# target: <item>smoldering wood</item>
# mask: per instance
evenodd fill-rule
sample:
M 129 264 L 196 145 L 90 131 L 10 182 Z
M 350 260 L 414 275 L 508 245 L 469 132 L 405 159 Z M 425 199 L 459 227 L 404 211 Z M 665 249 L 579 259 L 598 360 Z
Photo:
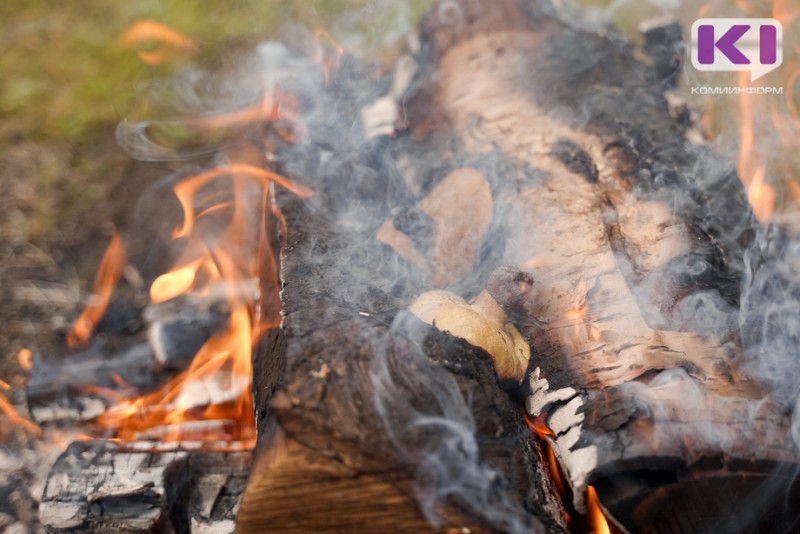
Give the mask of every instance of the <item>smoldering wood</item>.
M 307 117 L 308 138 L 278 157 L 279 170 L 317 190 L 310 202 L 281 201 L 290 229 L 282 263 L 284 331 L 272 340 L 269 366 L 256 365 L 255 384 L 260 431 L 275 423 L 301 457 L 310 453 L 322 467 L 303 472 L 303 489 L 292 495 L 314 499 L 326 486 L 312 481 L 346 466 L 345 480 L 357 473 L 391 482 L 399 496 L 427 487 L 414 473 L 438 439 L 435 432 L 415 436 L 413 421 L 444 414 L 431 384 L 443 385 L 449 373 L 461 395 L 469 396 L 480 464 L 494 468 L 510 502 L 507 516 L 555 532 L 564 529 L 560 507 L 525 428 L 515 401 L 525 396 L 530 414 L 543 417 L 554 431 L 553 446 L 573 489 L 575 509 L 583 511 L 586 486 L 594 483 L 615 519 L 634 531 L 648 525 L 660 532 L 701 530 L 706 519 L 665 517 L 656 511 L 693 495 L 692 506 L 724 516 L 747 500 L 753 478 L 785 488 L 789 499 L 798 496 L 790 472 L 800 459 L 791 437 L 789 408 L 741 370 L 744 349 L 738 336 L 721 337 L 680 322 L 676 309 L 686 296 L 703 290 L 735 309 L 745 268 L 743 256 L 756 223 L 733 167 L 699 144 L 688 115 L 664 91 L 673 88 L 675 27 L 646 28 L 646 55 L 612 33 L 596 34 L 573 28 L 546 2 L 440 2 L 423 21 L 419 73 L 401 99 L 403 115 L 395 121 L 395 137 L 369 137 L 350 118 L 387 94 L 382 80 L 372 90 L 357 65 L 345 64 L 314 105 L 339 114 Z M 533 349 L 530 383 L 499 388 L 487 353 L 415 320 L 404 311 L 416 296 L 438 287 L 470 300 L 486 288 Z M 463 168 L 484 174 L 491 188 L 491 221 L 464 227 L 482 237 L 476 250 L 442 262 L 441 225 L 424 200 L 445 177 Z M 284 460 L 279 470 L 257 469 L 241 517 L 251 531 L 267 527 L 268 506 L 292 509 L 298 499 L 279 496 L 296 460 Z M 511 529 L 513 523 L 497 524 L 456 496 L 439 502 L 444 524 Z M 307 526 L 335 528 L 340 512 L 326 518 L 311 505 L 302 507 Z M 388 383 L 404 402 L 388 413 L 380 402 Z M 365 524 L 387 501 L 357 503 Z M 259 453 L 267 466 L 278 456 L 272 440 L 265 440 Z M 741 483 L 742 495 L 706 490 Z M 416 522 L 418 516 L 403 507 L 402 521 Z M 776 520 L 781 527 L 795 520 L 790 512 Z M 371 481 L 352 498 L 370 495 Z M 467 203 L 453 211 L 475 213 Z
M 141 315 L 143 323 L 135 333 L 99 334 L 87 347 L 48 357 L 37 357 L 27 387 L 26 395 L 29 411 L 36 422 L 43 425 L 68 425 L 90 421 L 104 412 L 120 398 L 127 398 L 153 390 L 188 367 L 196 353 L 211 336 L 225 326 L 227 320 L 225 312 L 215 299 L 202 302 L 189 302 L 184 297 L 164 304 L 147 306 Z
M 159 366 L 170 370 L 181 371 L 187 368 L 200 348 L 217 332 L 223 329 L 227 323 L 228 312 L 224 297 L 213 295 L 200 299 L 187 296 L 175 298 L 163 303 L 153 304 L 144 309 L 143 318 L 147 326 L 148 340 Z
M 117 337 L 105 337 L 92 341 L 89 346 L 77 353 L 70 353 L 48 358 L 36 358 L 26 391 L 29 413 L 38 424 L 73 424 L 88 421 L 104 412 L 113 402 L 112 396 L 116 393 L 123 395 L 133 395 L 132 388 L 146 390 L 153 388 L 171 375 L 159 369 L 144 332 L 133 336 Z
M 530 440 L 519 408 L 498 385 L 488 354 L 462 341 L 432 329 L 408 315 L 400 318 L 403 327 L 389 327 L 396 305 L 395 298 L 373 285 L 365 289 L 373 298 L 361 301 L 355 310 L 340 300 L 350 291 L 364 291 L 361 277 L 347 277 L 347 265 L 341 264 L 335 273 L 329 265 L 308 264 L 308 246 L 339 247 L 348 236 L 331 232 L 320 218 L 321 213 L 298 202 L 283 208 L 289 227 L 288 245 L 282 263 L 284 319 L 282 339 L 268 345 L 285 359 L 287 377 L 268 405 L 260 404 L 259 431 L 263 436 L 271 433 L 270 425 L 278 424 L 278 432 L 286 435 L 290 446 L 274 445 L 272 439 L 262 437 L 262 458 L 255 470 L 239 520 L 242 531 L 322 529 L 328 531 L 349 527 L 419 529 L 424 518 L 414 502 L 414 471 L 426 449 L 437 446 L 436 431 L 423 428 L 395 442 L 375 406 L 373 376 L 377 372 L 375 358 L 389 357 L 390 374 L 403 377 L 398 395 L 412 404 L 405 409 L 435 417 L 439 398 L 415 377 L 434 377 L 454 382 L 460 394 L 469 395 L 482 460 L 500 474 L 492 483 L 512 501 L 532 529 L 540 526 L 540 521 L 553 521 L 548 530 L 563 530 L 561 507 L 549 492 L 541 459 Z M 486 524 L 461 508 L 469 503 L 439 502 L 445 525 L 481 530 Z M 257 392 L 275 389 L 274 362 L 258 357 L 255 372 L 256 403 L 261 403 L 270 397 Z M 373 241 L 363 240 L 364 258 L 378 262 L 390 259 L 389 252 Z M 403 435 L 414 414 L 401 409 L 391 422 Z M 393 272 L 383 281 L 395 283 Z
M 50 472 L 39 509 L 39 521 L 50 532 L 151 532 L 155 531 L 223 533 L 235 532 L 235 517 L 250 469 L 252 455 L 248 452 L 208 452 L 180 450 L 157 452 L 158 443 L 138 443 L 139 450 L 126 450 L 113 443 L 101 441 L 74 442 L 56 462 Z

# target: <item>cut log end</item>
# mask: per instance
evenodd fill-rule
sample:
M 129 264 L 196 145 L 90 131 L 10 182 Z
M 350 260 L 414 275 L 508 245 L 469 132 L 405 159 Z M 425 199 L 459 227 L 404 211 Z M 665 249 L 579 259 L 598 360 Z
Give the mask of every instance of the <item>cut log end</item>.
M 436 531 L 421 513 L 404 477 L 388 472 L 379 475 L 360 472 L 283 436 L 276 436 L 254 468 L 253 483 L 249 485 L 238 519 L 238 531 L 244 533 L 277 532 L 354 532 L 358 531 L 431 532 Z

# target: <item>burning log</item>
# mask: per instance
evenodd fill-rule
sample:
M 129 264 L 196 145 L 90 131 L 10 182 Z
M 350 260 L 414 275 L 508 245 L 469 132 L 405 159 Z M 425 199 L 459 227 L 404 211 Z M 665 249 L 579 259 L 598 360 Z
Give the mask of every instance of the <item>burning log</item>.
M 36 423 L 48 425 L 67 425 L 90 421 L 103 413 L 116 402 L 153 389 L 189 366 L 194 355 L 213 334 L 225 328 L 227 315 L 218 309 L 222 304 L 212 301 L 213 305 L 177 299 L 167 304 L 148 306 L 141 315 L 147 331 L 127 332 L 113 332 L 92 341 L 89 345 L 55 357 L 37 358 L 27 386 L 27 400 L 29 411 Z
M 136 444 L 143 452 L 122 449 L 112 442 L 74 442 L 52 467 L 39 509 L 39 520 L 50 532 L 77 531 L 108 532 L 148 532 L 155 531 L 229 533 L 234 532 L 234 519 L 250 470 L 251 454 L 246 452 L 217 453 L 194 451 L 153 452 L 159 444 L 143 442 Z
M 282 201 L 288 234 L 281 267 L 284 324 L 267 357 L 256 360 L 255 390 L 263 446 L 239 519 L 248 531 L 387 526 L 386 508 L 392 506 L 394 524 L 417 526 L 421 514 L 434 525 L 519 531 L 532 528 L 563 532 L 565 516 L 536 445 L 528 440 L 516 399 L 527 397 L 526 409 L 553 431 L 548 439 L 568 480 L 564 506 L 583 514 L 596 485 L 600 502 L 623 529 L 654 532 L 699 531 L 708 526 L 786 528 L 796 522 L 797 486 L 790 475 L 800 462 L 791 431 L 791 399 L 773 397 L 767 385 L 749 374 L 747 349 L 738 331 L 723 320 L 739 313 L 741 284 L 754 266 L 745 261 L 756 224 L 734 171 L 703 147 L 689 141 L 691 126 L 664 95 L 676 78 L 662 57 L 675 31 L 648 31 L 648 49 L 662 55 L 648 59 L 618 38 L 573 29 L 546 2 L 480 1 L 441 2 L 424 20 L 419 73 L 401 97 L 404 115 L 394 115 L 395 137 L 380 137 L 387 121 L 365 118 L 363 129 L 345 118 L 355 109 L 385 108 L 392 103 L 353 66 L 344 66 L 311 108 L 340 111 L 338 116 L 301 115 L 308 137 L 279 156 L 281 171 L 316 188 L 313 199 Z M 757 510 L 748 517 L 739 512 L 762 482 L 794 503 L 769 518 Z M 493 328 L 499 340 L 483 341 L 471 325 Z M 707 510 L 710 515 L 663 513 L 675 506 Z M 515 349 L 520 338 L 530 345 L 530 360 Z
M 156 368 L 152 352 L 142 335 L 104 341 L 96 341 L 79 352 L 57 358 L 37 359 L 27 386 L 28 409 L 34 420 L 40 424 L 62 425 L 88 421 L 102 414 L 114 401 L 114 397 L 129 394 L 137 388 L 149 389 L 169 375 Z

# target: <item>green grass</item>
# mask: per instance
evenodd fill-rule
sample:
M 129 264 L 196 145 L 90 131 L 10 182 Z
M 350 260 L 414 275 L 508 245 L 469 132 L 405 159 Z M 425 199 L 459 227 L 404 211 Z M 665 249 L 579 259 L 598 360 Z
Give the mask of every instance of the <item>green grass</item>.
M 38 137 L 51 135 L 74 141 L 83 141 L 96 126 L 117 122 L 124 116 L 142 111 L 141 91 L 150 81 L 170 75 L 184 63 L 179 60 L 160 65 L 146 65 L 135 52 L 119 46 L 118 37 L 136 20 L 151 19 L 167 25 L 193 38 L 199 44 L 201 61 L 207 61 L 229 41 L 263 38 L 273 32 L 279 20 L 286 16 L 287 3 L 278 1 L 239 0 L 234 2 L 206 1 L 141 1 L 126 3 L 104 0 L 90 0 L 83 2 L 7 1 L 0 4 L 0 20 L 5 21 L 2 38 L 3 52 L 0 58 L 0 112 L 8 119 L 20 119 L 19 130 Z
M 216 0 L 140 0 L 128 3 L 109 0 L 70 1 L 58 2 L 12 0 L 0 3 L 0 18 L 3 22 L 0 89 L 0 111 L 5 117 L 22 119 L 24 123 L 20 130 L 33 135 L 52 135 L 79 142 L 97 126 L 115 122 L 126 116 L 144 112 L 143 88 L 152 80 L 169 76 L 189 61 L 204 64 L 214 63 L 231 45 L 252 43 L 275 34 L 282 21 L 293 20 L 320 26 L 330 22 L 337 13 L 362 6 L 363 0 L 317 0 L 313 1 L 249 0 L 220 1 Z M 119 37 L 133 22 L 150 18 L 193 38 L 200 48 L 196 56 L 159 65 L 149 65 L 140 60 L 135 51 L 125 49 L 118 44 Z M 376 28 L 371 37 L 379 36 Z

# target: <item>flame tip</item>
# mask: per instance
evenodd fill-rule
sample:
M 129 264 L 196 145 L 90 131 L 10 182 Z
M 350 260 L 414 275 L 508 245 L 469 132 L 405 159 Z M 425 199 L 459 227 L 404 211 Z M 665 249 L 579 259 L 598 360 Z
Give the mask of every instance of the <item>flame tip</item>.
M 196 43 L 189 37 L 159 22 L 149 19 L 143 19 L 133 23 L 119 36 L 118 43 L 124 48 L 134 48 L 151 43 L 157 43 L 157 47 L 149 50 L 139 50 L 137 53 L 141 60 L 148 64 L 155 65 L 164 63 L 175 57 L 180 52 L 194 51 L 198 49 Z

